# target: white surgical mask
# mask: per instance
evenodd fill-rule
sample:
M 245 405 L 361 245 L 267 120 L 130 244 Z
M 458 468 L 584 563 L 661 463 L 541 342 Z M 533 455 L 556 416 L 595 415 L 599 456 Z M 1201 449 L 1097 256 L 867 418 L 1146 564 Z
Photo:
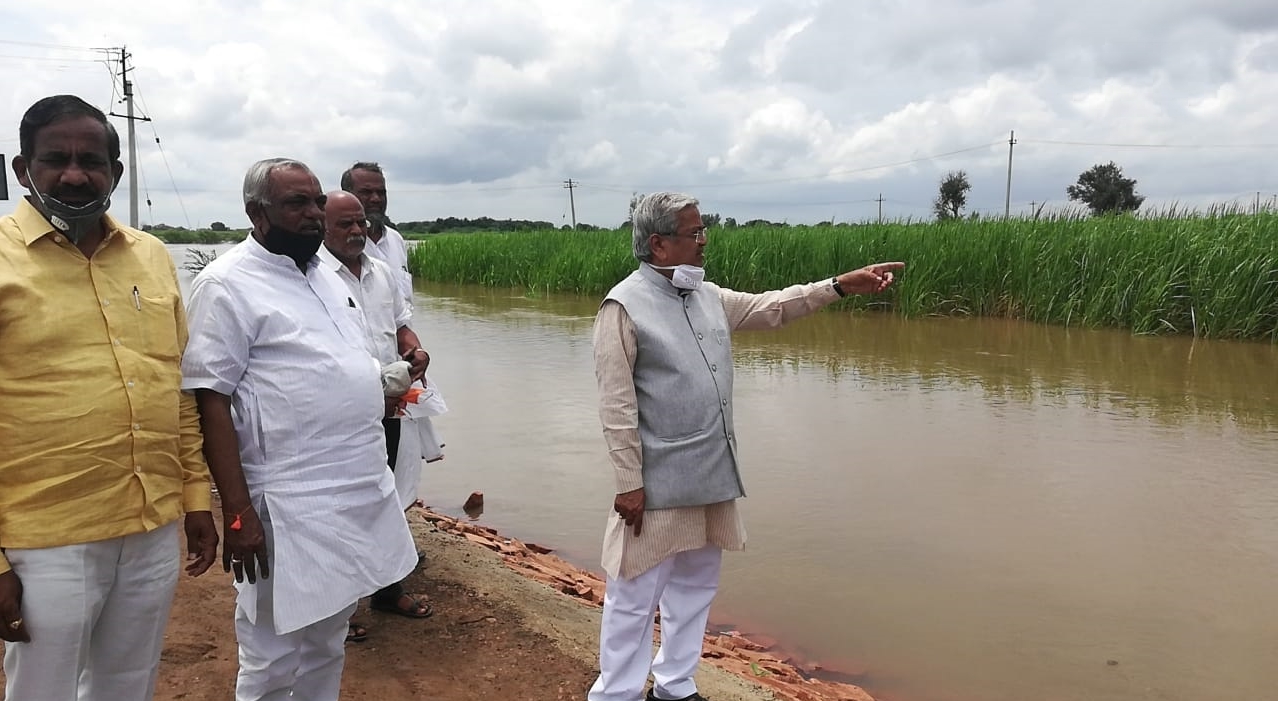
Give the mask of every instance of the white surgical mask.
M 672 270 L 671 283 L 678 288 L 688 290 L 697 290 L 705 279 L 705 268 L 687 264 L 681 264 L 676 266 L 649 266 L 656 270 Z

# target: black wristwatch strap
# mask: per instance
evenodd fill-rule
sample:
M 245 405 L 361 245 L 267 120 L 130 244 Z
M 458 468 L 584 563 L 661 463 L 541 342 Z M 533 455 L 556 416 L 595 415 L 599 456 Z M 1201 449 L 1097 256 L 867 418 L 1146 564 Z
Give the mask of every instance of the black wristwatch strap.
M 847 293 L 843 290 L 839 282 L 837 277 L 832 279 L 831 283 L 834 290 L 841 298 L 846 297 Z

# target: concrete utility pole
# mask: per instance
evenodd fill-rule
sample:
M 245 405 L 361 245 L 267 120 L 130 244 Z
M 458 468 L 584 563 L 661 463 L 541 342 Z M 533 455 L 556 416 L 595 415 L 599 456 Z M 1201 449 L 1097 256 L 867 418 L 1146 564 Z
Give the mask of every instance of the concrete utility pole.
M 1014 135 L 1014 130 L 1009 133 L 1009 147 L 1008 166 L 1006 190 L 1005 201 L 1005 218 L 1010 217 L 1010 202 L 1013 152 L 1013 148 L 1016 142 Z
M 127 63 L 130 56 L 127 52 L 127 47 L 121 47 L 121 76 L 124 88 L 124 100 L 126 104 L 126 113 L 129 148 L 130 221 L 130 226 L 136 229 L 139 225 L 138 200 L 138 180 L 136 138 L 132 82 L 128 76 L 129 68 Z
M 878 223 L 882 223 L 882 205 L 884 198 L 880 192 L 877 199 L 878 207 Z
M 127 118 L 127 132 L 129 144 L 127 170 L 129 179 L 130 195 L 130 227 L 138 228 L 138 177 L 135 121 L 150 121 L 149 117 L 135 117 L 134 113 L 133 84 L 128 75 L 132 68 L 127 64 L 132 55 L 127 52 L 127 46 L 109 51 L 119 51 L 120 75 L 122 80 L 124 96 L 122 100 L 126 105 L 126 114 L 122 115 L 112 112 L 110 116 L 123 117 Z
M 570 207 L 572 219 L 572 228 L 575 230 L 577 226 L 575 215 L 575 202 L 573 194 L 573 189 L 578 186 L 571 178 L 564 181 L 563 187 L 569 190 L 570 198 Z

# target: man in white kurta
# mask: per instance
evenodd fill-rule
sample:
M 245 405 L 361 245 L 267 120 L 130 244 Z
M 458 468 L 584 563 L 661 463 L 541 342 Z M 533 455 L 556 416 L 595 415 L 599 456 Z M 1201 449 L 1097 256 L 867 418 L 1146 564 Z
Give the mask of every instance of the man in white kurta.
M 376 162 L 357 162 L 343 173 L 340 179 L 341 188 L 355 196 L 363 207 L 370 224 L 364 249 L 365 255 L 386 264 L 392 272 L 410 316 L 413 311 L 413 279 L 409 270 L 407 244 L 403 236 L 389 223 L 386 211 L 388 200 L 385 178 L 382 168 Z M 443 459 L 442 443 L 431 419 L 446 412 L 447 407 L 437 385 L 426 376 L 417 385 L 423 392 L 423 401 L 407 406 L 401 419 L 401 442 L 395 462 L 397 487 L 405 504 L 411 504 L 418 498 L 421 461 L 431 462 Z M 405 443 L 402 438 L 411 434 L 411 439 Z
M 722 551 L 743 549 L 746 535 L 735 502 L 745 494 L 738 471 L 732 417 L 732 366 L 730 334 L 737 330 L 774 328 L 815 311 L 849 293 L 874 293 L 888 288 L 900 263 L 875 264 L 826 280 L 758 294 L 736 292 L 703 282 L 706 233 L 695 199 L 675 193 L 656 193 L 641 200 L 633 214 L 633 246 L 640 268 L 610 291 L 595 320 L 594 345 L 601 418 L 616 486 L 615 508 L 606 525 L 602 563 L 607 576 L 600 640 L 600 675 L 588 693 L 588 701 L 639 701 L 650 672 L 654 681 L 647 700 L 703 701 L 694 682 L 710 607 L 718 587 Z M 655 609 L 661 612 L 661 643 L 654 660 L 651 647 Z
M 388 266 L 364 253 L 368 225 L 362 205 L 351 193 L 336 191 L 327 195 L 324 245 L 317 251 L 321 266 L 332 271 L 345 284 L 348 295 L 348 305 L 359 309 L 362 329 L 370 355 L 383 367 L 404 359 L 412 363 L 412 378 L 423 376 L 430 358 L 409 325 L 411 314 L 399 289 L 393 272 Z M 402 431 L 400 426 L 403 407 L 409 404 L 397 391 L 387 397 L 387 413 L 381 421 L 386 434 L 389 467 L 395 475 L 401 508 L 406 510 L 412 503 L 407 494 L 413 494 L 420 470 L 422 454 L 417 430 Z M 414 618 L 425 618 L 432 614 L 431 606 L 417 597 L 406 594 L 401 582 L 396 582 L 373 593 L 370 605 L 373 609 Z M 358 641 L 361 635 L 360 626 L 353 622 L 348 639 Z M 397 465 L 396 455 L 417 456 Z
M 235 618 L 240 664 L 236 701 L 271 701 L 288 698 L 327 701 L 338 699 L 347 621 L 358 599 L 407 575 L 415 565 L 415 548 L 397 499 L 387 462 L 381 420 L 384 411 L 379 364 L 369 356 L 358 309 L 348 305 L 344 284 L 314 256 L 321 235 L 324 197 L 311 171 L 296 161 L 273 159 L 253 165 L 245 179 L 245 206 L 254 226 L 251 236 L 206 267 L 193 281 L 188 312 L 192 337 L 183 360 L 183 389 L 196 390 L 205 436 L 206 455 L 223 503 L 225 543 L 224 568 L 235 572 L 237 595 Z

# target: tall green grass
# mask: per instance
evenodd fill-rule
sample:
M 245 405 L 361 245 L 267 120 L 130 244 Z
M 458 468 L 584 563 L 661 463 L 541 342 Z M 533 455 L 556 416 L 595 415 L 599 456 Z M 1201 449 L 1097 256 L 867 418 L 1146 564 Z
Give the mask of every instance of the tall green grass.
M 908 266 L 888 295 L 849 299 L 843 306 L 885 308 L 906 315 L 966 315 L 1003 316 L 1074 326 L 1127 328 L 1142 334 L 1173 333 L 1210 337 L 1278 340 L 1278 215 L 1215 212 L 1202 215 L 1160 218 L 1067 216 L 1058 218 L 820 226 L 717 228 L 711 231 L 707 252 L 707 278 L 727 287 L 747 291 L 760 291 L 823 278 L 873 261 L 904 260 Z M 558 231 L 436 236 L 415 245 L 410 264 L 416 275 L 430 280 L 600 295 L 635 268 L 628 231 L 580 232 Z

